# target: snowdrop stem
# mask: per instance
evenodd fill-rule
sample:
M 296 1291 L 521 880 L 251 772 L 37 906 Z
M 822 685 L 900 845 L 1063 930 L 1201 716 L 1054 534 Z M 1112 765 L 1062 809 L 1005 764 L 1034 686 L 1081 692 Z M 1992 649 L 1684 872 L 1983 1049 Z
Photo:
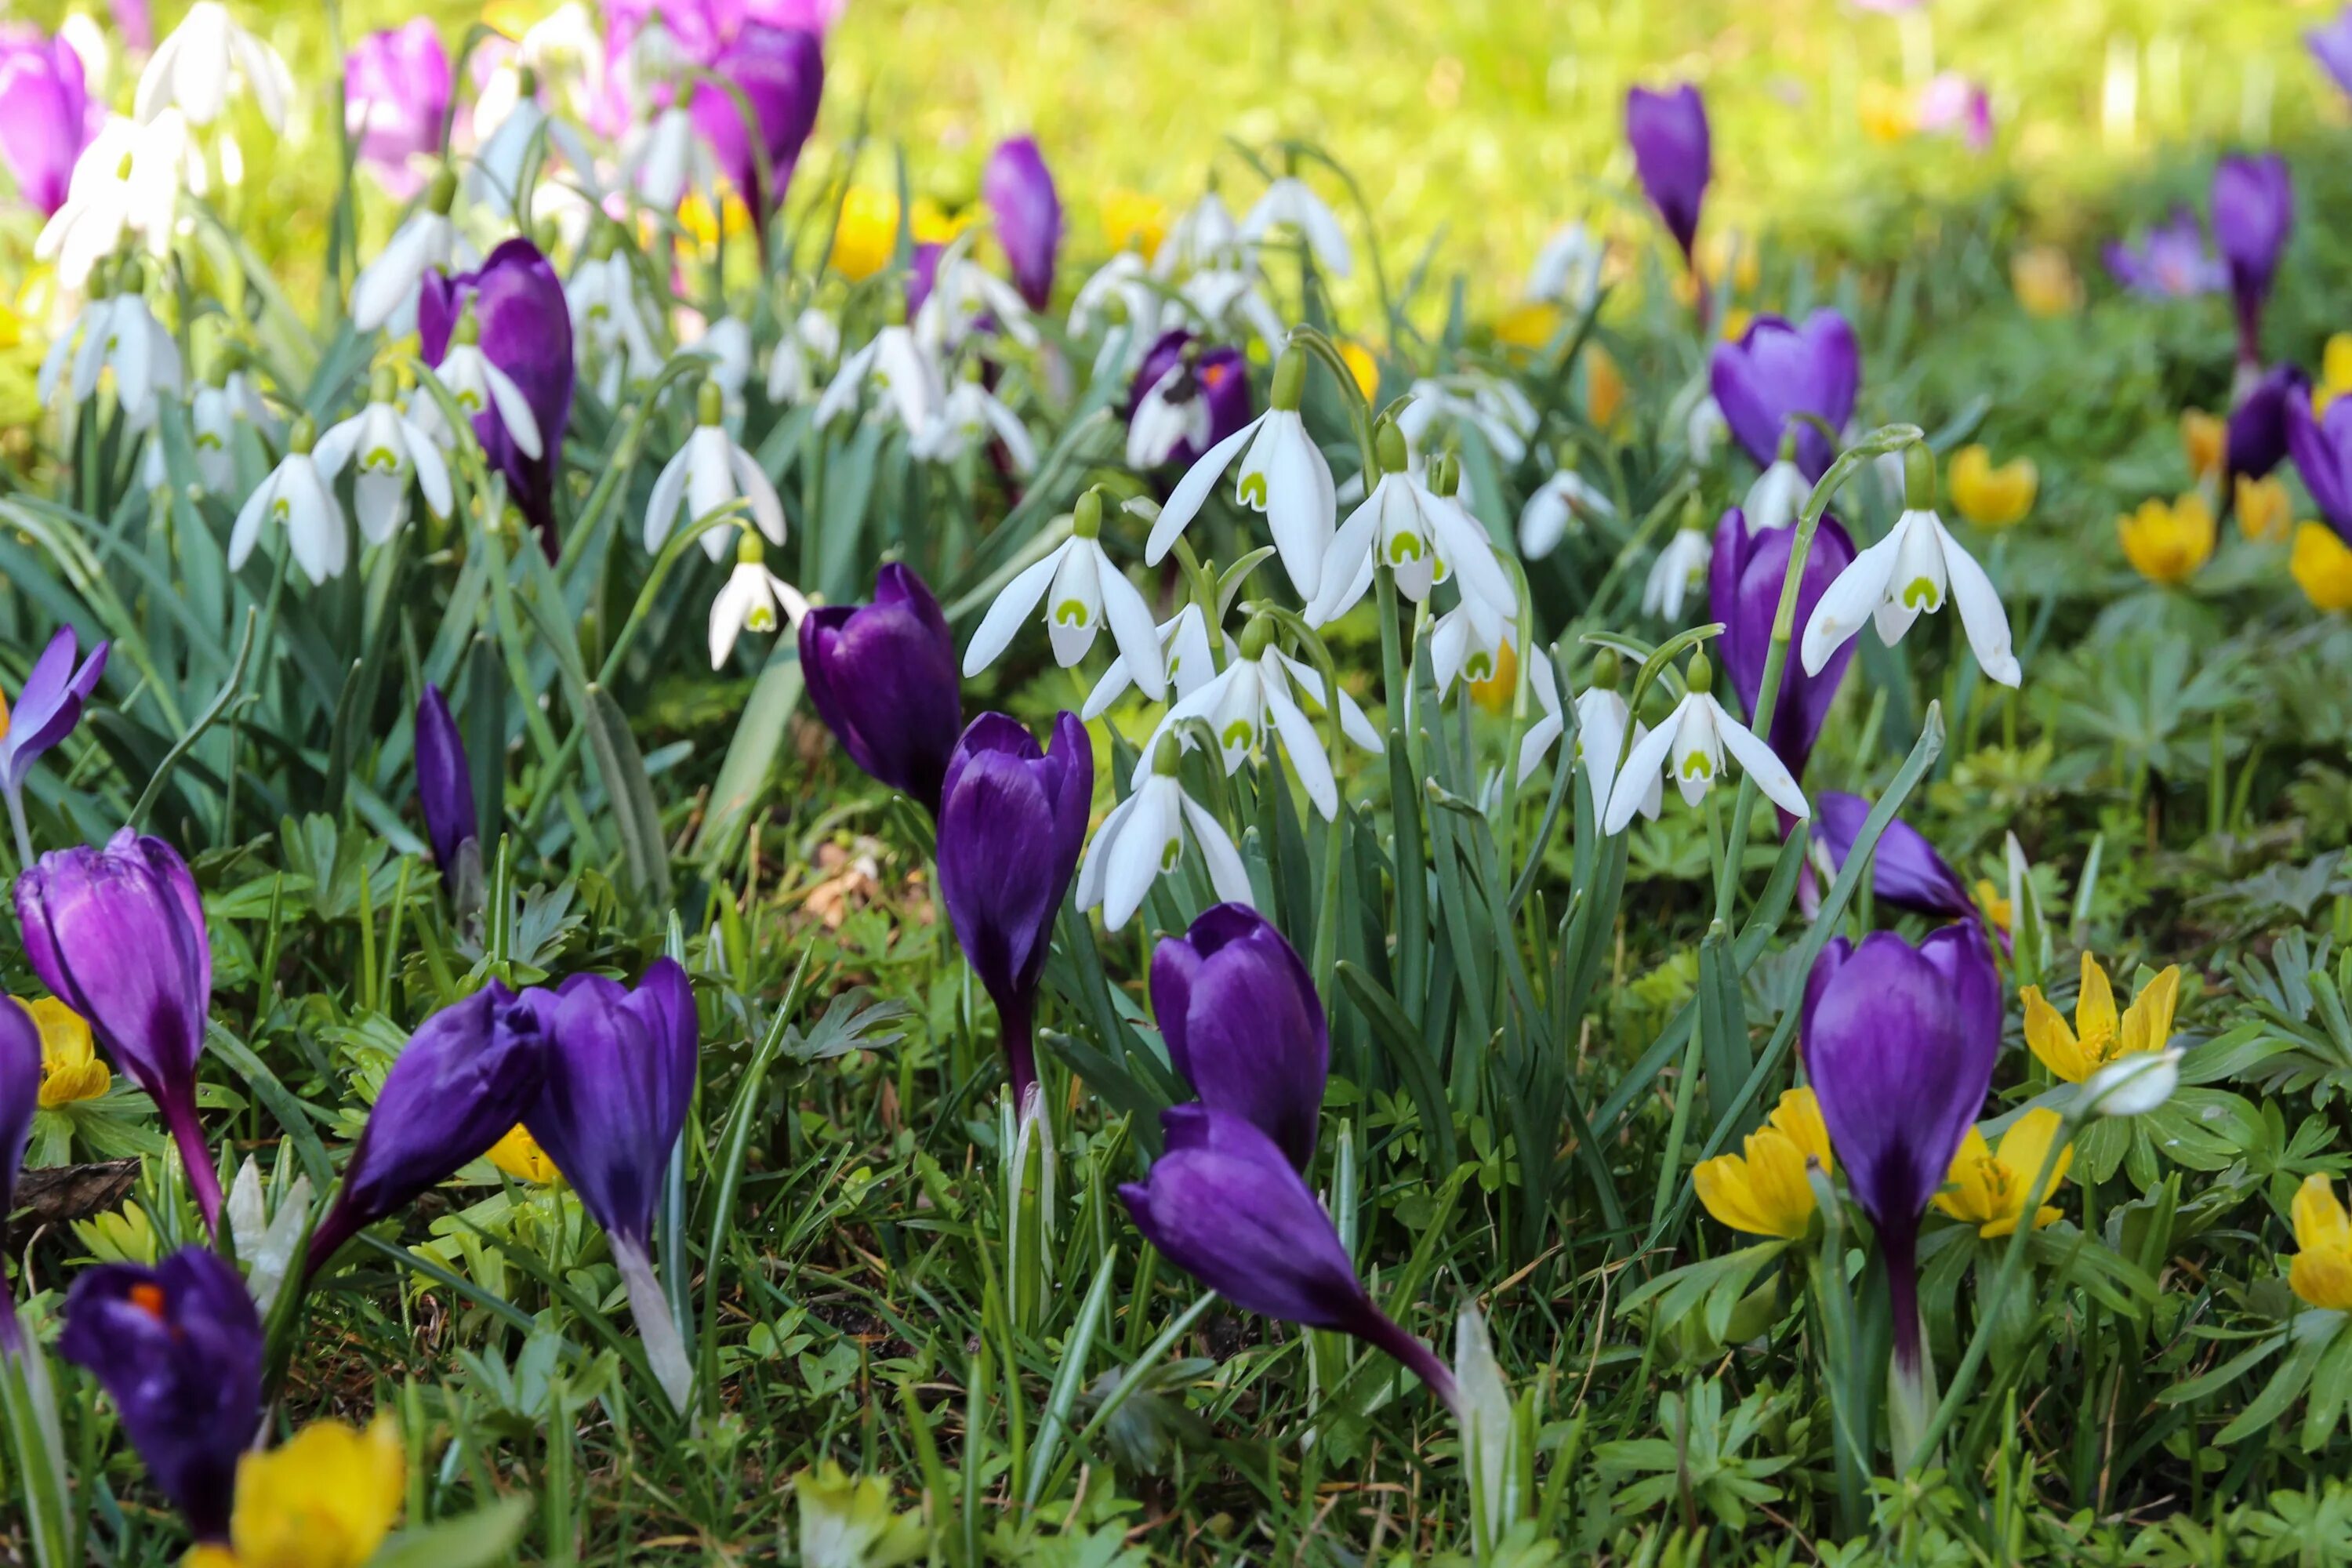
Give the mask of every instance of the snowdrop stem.
M 1293 348 L 1303 348 L 1323 362 L 1338 386 L 1349 411 L 1350 424 L 1356 435 L 1367 485 L 1376 482 L 1380 468 L 1372 422 L 1372 412 L 1349 366 L 1329 338 L 1318 330 L 1304 326 L 1293 329 L 1289 339 Z
M 1393 569 L 1383 560 L 1374 569 L 1381 636 L 1387 747 L 1394 819 L 1393 861 L 1396 867 L 1396 928 L 1399 934 L 1400 998 L 1411 1017 L 1419 1016 L 1423 994 L 1427 949 L 1419 801 L 1410 787 L 1414 777 L 1405 724 L 1406 678 Z

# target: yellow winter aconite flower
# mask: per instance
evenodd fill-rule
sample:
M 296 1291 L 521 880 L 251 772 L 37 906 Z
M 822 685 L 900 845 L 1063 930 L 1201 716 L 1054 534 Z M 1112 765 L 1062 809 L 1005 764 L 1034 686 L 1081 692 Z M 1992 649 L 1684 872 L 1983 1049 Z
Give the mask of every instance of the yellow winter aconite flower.
M 1508 346 L 1530 350 L 1540 349 L 1549 344 L 1567 319 L 1559 306 L 1549 300 L 1533 300 L 1517 303 L 1503 312 L 1496 321 L 1494 330 L 1496 340 Z
M 2338 1310 L 2352 1310 L 2352 1218 L 2333 1192 L 2331 1180 L 2323 1173 L 2307 1176 L 2293 1202 L 2292 1217 L 2298 1251 L 2290 1262 L 2289 1283 L 2295 1294 L 2312 1306 Z
M 204 1544 L 189 1553 L 184 1568 L 358 1568 L 374 1554 L 401 1509 L 406 1486 L 406 1457 L 400 1435 L 389 1415 L 380 1415 L 365 1431 L 330 1420 L 311 1424 L 274 1451 L 247 1453 L 238 1461 L 229 1545 Z
M 493 1165 L 520 1180 L 541 1185 L 551 1184 L 561 1180 L 561 1173 L 551 1158 L 523 1125 L 516 1124 L 488 1151 L 487 1156 Z
M 2179 418 L 2180 439 L 2193 477 L 2201 479 L 2219 471 L 2226 451 L 2226 423 L 2222 418 L 2191 407 L 2183 411 Z
M 1156 197 L 1124 188 L 1106 190 L 1098 203 L 1101 225 L 1108 248 L 1114 252 L 1133 248 L 1148 259 L 1156 254 L 1166 235 L 1170 216 L 1166 204 Z
M 2329 337 L 2323 353 L 2320 377 L 2310 393 L 2314 414 L 2324 416 L 2328 405 L 2338 397 L 2352 390 L 2352 333 L 2339 332 Z
M 38 1105 L 46 1110 L 105 1095 L 112 1079 L 108 1065 L 97 1057 L 89 1024 L 54 996 L 30 1000 L 17 999 L 39 1029 L 42 1051 L 42 1074 L 38 1095 Z
M 1380 381 L 1379 366 L 1372 353 L 1360 343 L 1353 340 L 1342 339 L 1336 344 L 1338 352 L 1363 396 L 1369 401 L 1375 401 Z
M 1999 891 L 1990 879 L 1980 879 L 1974 885 L 1973 892 L 1978 906 L 2000 931 L 2008 931 L 2012 930 L 2013 910 L 2011 900 Z
M 1998 1237 L 2012 1234 L 2030 1207 L 2036 1210 L 2033 1225 L 2038 1228 L 2059 1219 L 2061 1211 L 2046 1203 L 2064 1177 L 2074 1154 L 2070 1142 L 2060 1152 L 2048 1182 L 2030 1196 L 2028 1190 L 2041 1172 L 2064 1121 L 2061 1114 L 2047 1108 L 2032 1108 L 2017 1118 L 1994 1151 L 1979 1129 L 1971 1128 L 1947 1173 L 1949 1189 L 1932 1200 L 1939 1211 L 1958 1220 L 1976 1225 L 1981 1237 Z
M 2036 1056 L 2061 1079 L 2082 1083 L 2103 1067 L 2125 1056 L 2163 1048 L 2169 1038 L 2179 990 L 2180 971 L 2178 964 L 2168 966 L 2144 988 L 2119 1017 L 2107 974 L 2091 952 L 2082 954 L 2082 975 L 2073 1026 L 2050 1005 L 2037 985 L 2021 989 L 2026 1040 Z
M 793 1481 L 799 1513 L 801 1562 L 812 1565 L 863 1564 L 863 1568 L 893 1568 L 924 1556 L 929 1535 L 919 1512 L 894 1512 L 888 1481 L 878 1476 L 850 1476 L 835 1461 L 828 1458 L 817 1469 L 802 1471 Z
M 2022 520 L 2032 509 L 2038 490 L 2038 469 L 2030 459 L 2021 458 L 1995 467 L 1986 447 L 1970 444 L 1955 454 L 1949 465 L 1948 488 L 1955 507 L 1966 519 L 1982 528 L 2005 529 Z
M 2275 478 L 2255 479 L 2241 474 L 2234 480 L 2234 508 L 2242 535 L 2255 542 L 2283 541 L 2288 536 L 2292 519 L 2292 503 L 2284 483 Z
M 2211 509 L 2199 493 L 2189 490 L 2169 504 L 2153 497 L 2143 502 L 2134 514 L 2117 519 L 2117 532 L 2125 553 L 2131 565 L 2150 582 L 2174 586 L 2187 582 L 2211 557 L 2216 541 L 2216 527 Z
M 1612 356 L 1595 343 L 1583 350 L 1586 374 L 1586 409 L 1589 421 L 1597 428 L 1606 430 L 1615 426 L 1627 400 L 1627 386 Z
M 2055 246 L 2042 245 L 2028 247 L 2013 255 L 2011 264 L 2011 282 L 2021 306 L 2031 315 L 2046 319 L 2069 313 L 2079 308 L 2083 298 L 2081 283 L 2065 252 Z
M 2352 609 L 2352 551 L 2331 527 L 2307 520 L 2297 526 L 2289 564 L 2291 574 L 2315 608 L 2338 613 Z
M 721 192 L 719 215 L 714 216 L 709 198 L 699 190 L 689 191 L 681 201 L 677 215 L 680 227 L 705 249 L 715 247 L 720 236 L 722 219 L 726 235 L 738 237 L 751 232 L 751 223 L 749 208 L 731 188 Z
M 855 282 L 871 276 L 889 263 L 895 252 L 900 216 L 899 201 L 895 192 L 880 186 L 853 185 L 845 195 L 829 257 L 831 265 Z M 950 216 L 930 197 L 916 196 L 907 216 L 910 237 L 916 244 L 944 244 L 953 239 L 974 221 L 973 215 Z
M 1858 95 L 1858 116 L 1864 133 L 1875 142 L 1891 142 L 1900 141 L 1916 128 L 1916 116 L 1912 95 L 1898 86 L 1875 80 L 1863 83 Z
M 1807 1174 L 1808 1163 L 1818 1163 L 1825 1172 L 1835 1169 L 1830 1142 L 1812 1089 L 1796 1089 L 1784 1092 L 1764 1125 L 1744 1141 L 1744 1154 L 1727 1154 L 1701 1163 L 1694 1172 L 1695 1191 L 1710 1215 L 1727 1227 L 1749 1234 L 1794 1239 L 1805 1235 L 1817 1205 Z

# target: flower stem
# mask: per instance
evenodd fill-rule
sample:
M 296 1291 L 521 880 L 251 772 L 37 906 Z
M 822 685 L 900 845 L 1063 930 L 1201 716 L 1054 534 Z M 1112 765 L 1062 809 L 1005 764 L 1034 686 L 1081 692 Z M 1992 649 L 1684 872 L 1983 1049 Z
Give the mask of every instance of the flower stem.
M 653 1373 L 677 1412 L 686 1412 L 693 1377 L 679 1329 L 642 1244 L 615 1236 L 611 1238 L 614 1261 L 628 1290 L 630 1305 Z
M 182 1093 L 170 1093 L 158 1097 L 163 1118 L 180 1152 L 191 1189 L 209 1233 L 217 1239 L 223 1196 L 212 1155 L 194 1110 L 192 1084 Z

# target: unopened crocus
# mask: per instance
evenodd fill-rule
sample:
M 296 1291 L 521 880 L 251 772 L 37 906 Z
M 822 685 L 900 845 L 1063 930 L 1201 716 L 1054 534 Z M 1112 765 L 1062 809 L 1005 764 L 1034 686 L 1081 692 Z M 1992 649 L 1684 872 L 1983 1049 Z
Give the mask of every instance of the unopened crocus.
M 1187 330 L 1179 329 L 1163 333 L 1146 353 L 1135 374 L 1128 404 L 1127 466 L 1143 473 L 1166 465 L 1190 467 L 1210 449 L 1246 424 L 1253 415 L 1245 356 L 1230 345 L 1211 346 Z
M 676 961 L 664 957 L 650 967 L 634 989 L 600 974 L 574 974 L 555 989 L 526 992 L 523 1005 L 536 1009 L 544 1041 L 545 1081 L 535 1104 L 523 1116 L 523 1124 L 576 1191 L 588 1213 L 604 1228 L 656 1374 L 676 1407 L 683 1409 L 691 1379 L 679 1331 L 654 1273 L 650 1249 L 655 1212 L 693 1093 L 698 1060 L 698 1023 L 688 973 Z
M 1841 432 L 1852 417 L 1859 387 L 1861 363 L 1859 344 L 1850 322 L 1836 310 L 1822 307 L 1797 324 L 1775 314 L 1758 316 L 1738 342 L 1717 344 L 1709 364 L 1712 394 L 1735 436 L 1759 467 L 1772 465 L 1786 440 L 1794 438 L 1793 460 L 1807 480 L 1818 481 L 1836 456 L 1834 439 L 1821 427 Z
M 77 159 L 92 136 L 85 77 L 79 58 L 63 37 L 48 37 L 31 28 L 12 27 L 0 34 L 0 161 L 6 163 L 21 201 L 47 217 L 65 204 Z
M 79 647 L 76 631 L 68 625 L 56 631 L 27 675 L 12 708 L 0 701 L 0 789 L 5 792 L 22 864 L 31 864 L 30 846 L 22 808 L 22 792 L 34 764 L 77 727 L 85 704 L 103 675 L 110 643 L 100 640 L 86 658 L 78 659 Z
M 2344 92 L 2352 93 L 2352 5 L 2347 5 L 2326 26 L 2306 30 L 2304 39 L 2315 59 Z
M 982 195 L 993 218 L 996 239 L 1004 252 L 1017 288 L 1032 310 L 1044 311 L 1050 300 L 1064 217 L 1052 175 L 1034 138 L 1023 135 L 1002 142 L 992 153 L 982 175 Z
M 1709 570 L 1709 617 L 1725 625 L 1717 647 L 1743 708 L 1753 721 L 1772 644 L 1773 627 L 1797 535 L 1795 528 L 1750 529 L 1740 509 L 1727 511 L 1717 527 Z M 1793 776 L 1801 780 L 1852 658 L 1851 642 L 1832 654 L 1818 673 L 1807 672 L 1785 646 L 1781 678 L 1766 740 Z M 1801 626 L 1834 579 L 1855 557 L 1852 540 L 1837 519 L 1825 515 L 1820 521 L 1800 578 L 1793 625 Z
M 1325 1015 L 1310 976 L 1295 950 L 1270 921 L 1245 904 L 1220 903 L 1203 911 L 1182 936 L 1164 939 L 1155 950 L 1150 974 L 1152 1005 L 1171 1060 L 1207 1107 L 1242 1116 L 1273 1139 L 1296 1170 L 1306 1171 L 1313 1154 L 1328 1071 L 1329 1047 Z
M 4 1250 L 8 1215 L 13 1212 L 15 1186 L 29 1141 L 34 1114 L 41 1107 L 44 1084 L 44 1051 L 41 1029 L 26 1006 L 12 998 L 0 997 L 0 1250 Z M 0 1350 L 5 1350 L 15 1328 L 14 1312 L 8 1308 L 5 1270 L 0 1270 Z
M 1872 893 L 1875 900 L 1935 918 L 1972 921 L 1978 910 L 1966 884 L 1925 837 L 1898 816 L 1891 819 L 1876 842 L 1872 858 Z M 1824 792 L 1816 798 L 1812 848 L 1831 878 L 1842 872 L 1872 808 L 1870 801 L 1845 792 Z
M 189 1247 L 155 1265 L 108 1264 L 89 1268 L 76 1279 L 64 1304 L 58 1353 L 94 1374 L 161 1493 L 183 1512 L 199 1541 L 222 1541 L 229 1531 L 237 1463 L 261 1426 L 264 1345 L 261 1325 L 245 1282 L 233 1266 L 205 1247 Z
M 1024 1105 L 1036 1080 L 1033 1037 L 1036 994 L 1055 922 L 1075 874 L 1087 831 L 1095 771 L 1087 731 L 1076 715 L 1065 710 L 1055 721 L 1052 748 L 1045 752 L 1025 727 L 1003 713 L 983 713 L 966 729 L 946 763 L 937 823 L 939 887 L 961 950 L 998 1009 L 1015 1105 Z
M 365 35 L 345 58 L 345 118 L 347 133 L 356 139 L 358 155 L 394 197 L 405 202 L 422 191 L 431 173 L 429 160 L 438 154 L 453 89 L 452 68 L 436 26 L 421 16 L 402 26 Z
M 314 1273 L 355 1233 L 390 1215 L 486 1152 L 536 1105 L 546 1079 L 548 1052 L 539 1011 L 494 979 L 487 988 L 433 1015 L 417 1026 L 387 1074 L 348 1165 L 335 1202 L 311 1235 L 306 1268 Z
M 1870 1217 L 1887 1271 L 1895 1335 L 1890 1415 L 1899 1468 L 1907 1467 L 1927 1418 L 1930 1383 L 1917 1300 L 1916 1246 L 1919 1223 L 1983 1105 L 2001 1039 L 2001 994 L 1990 948 L 1974 922 L 1943 927 L 1914 947 L 1892 932 L 1874 932 L 1855 947 L 1841 935 L 1823 949 L 1808 979 L 1800 1022 L 1804 1067 L 1853 1199 Z
M 1695 243 L 1706 189 L 1711 177 L 1711 141 L 1704 101 L 1695 85 L 1685 83 L 1663 93 L 1634 86 L 1627 94 L 1626 128 L 1641 184 L 1689 263 L 1695 268 Z
M 761 180 L 760 154 L 734 94 L 707 86 L 695 96 L 691 110 L 694 126 L 710 150 L 717 167 L 744 200 L 763 237 L 766 216 L 782 201 L 800 153 L 814 124 L 823 93 L 824 66 L 822 40 L 816 31 L 748 21 L 711 63 L 712 72 L 739 89 L 751 109 L 760 149 L 763 149 L 771 180 Z
M 2295 397 L 2285 404 L 2286 448 L 2318 510 L 2340 535 L 2352 542 L 2352 397 L 2338 397 L 2329 402 L 2324 416 L 2315 416 L 2306 398 Z
M 461 870 L 470 861 L 474 875 L 478 876 L 481 858 L 478 809 L 470 763 L 462 737 L 444 695 L 436 685 L 427 682 L 415 716 L 415 765 L 418 799 L 436 860 L 446 885 L 455 895 L 464 879 Z
M 154 1100 L 181 1152 L 189 1183 L 207 1226 L 216 1229 L 222 1193 L 195 1107 L 195 1064 L 205 1047 L 213 962 L 200 896 L 186 865 L 167 843 L 125 827 L 102 848 L 79 847 L 47 854 L 17 879 L 14 895 L 27 961 L 47 987 L 87 1021 L 111 1059 Z
M 1123 1184 L 1119 1193 L 1144 1237 L 1193 1279 L 1243 1310 L 1309 1327 L 1346 1332 L 1388 1353 L 1423 1381 L 1451 1408 L 1458 1402 L 1453 1375 L 1433 1351 L 1378 1310 L 1361 1283 L 1328 1215 L 1276 1142 L 1243 1115 L 1204 1105 L 1181 1105 L 1161 1112 L 1164 1149 L 1143 1184 Z
M 878 569 L 873 600 L 864 605 L 829 605 L 812 610 L 801 622 L 798 641 L 803 679 L 816 711 L 861 771 L 920 804 L 936 818 L 940 814 L 941 784 L 962 728 L 958 666 L 951 631 L 932 593 L 912 568 L 892 562 Z
M 551 552 L 556 548 L 555 490 L 576 373 L 569 308 L 560 279 L 545 257 L 529 239 L 515 237 L 496 247 L 478 269 L 446 278 L 428 274 L 424 282 L 419 309 L 420 345 L 427 363 L 438 366 L 449 351 L 453 331 L 468 306 L 478 326 L 480 352 L 521 391 L 535 426 L 536 441 L 520 441 L 494 403 L 479 407 L 472 424 L 488 457 L 504 475 L 513 499 Z
M 2228 279 L 2226 271 L 2207 247 L 2202 227 L 2194 213 L 2184 207 L 2175 209 L 2166 222 L 2152 228 L 2136 243 L 2110 242 L 2104 256 L 2111 274 L 2127 289 L 2141 296 L 2157 299 L 2182 299 L 2219 289 Z
M 2227 270 L 2238 322 L 2240 364 L 2250 369 L 2260 364 L 2260 321 L 2278 263 L 2294 226 L 2294 185 L 2284 159 L 2275 153 L 2223 157 L 2217 165 L 2210 196 L 2213 227 Z

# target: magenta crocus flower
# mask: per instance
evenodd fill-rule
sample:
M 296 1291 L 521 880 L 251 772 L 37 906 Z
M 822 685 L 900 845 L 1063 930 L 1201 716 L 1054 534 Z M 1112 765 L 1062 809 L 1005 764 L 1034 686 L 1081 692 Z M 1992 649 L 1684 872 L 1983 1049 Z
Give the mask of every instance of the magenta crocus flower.
M 437 156 L 453 88 L 452 68 L 439 35 L 430 19 L 419 16 L 399 27 L 368 34 L 346 57 L 345 128 L 356 139 L 359 155 L 393 196 L 405 202 L 420 193 L 431 174 L 425 160 Z
M 1978 911 L 1974 901 L 1958 875 L 1917 830 L 1897 817 L 1890 821 L 1875 845 L 1872 860 L 1872 891 L 1875 900 L 1918 913 L 1948 920 L 1974 920 Z M 1872 807 L 1861 795 L 1827 790 L 1814 795 L 1813 844 L 1832 876 L 1841 873 Z
M 1717 648 L 1745 710 L 1752 720 L 1761 690 L 1774 621 L 1796 535 L 1794 526 L 1751 530 L 1741 509 L 1727 510 L 1717 528 L 1709 572 L 1710 617 L 1726 626 Z M 1793 776 L 1801 779 L 1855 647 L 1851 639 L 1831 655 L 1818 674 L 1808 673 L 1795 657 L 1787 658 L 1766 741 Z M 1848 533 L 1836 518 L 1825 515 L 1821 521 L 1801 576 L 1793 626 L 1805 626 L 1824 593 L 1857 553 Z
M 992 216 L 997 238 L 1007 258 L 1016 287 L 1032 310 L 1044 310 L 1050 302 L 1058 246 L 1063 231 L 1063 215 L 1052 175 L 1034 140 L 1025 135 L 1003 141 L 991 155 L 982 176 L 982 196 Z
M 1795 463 L 1809 480 L 1818 481 L 1835 457 L 1835 444 L 1813 421 L 1842 432 L 1853 416 L 1862 372 L 1859 345 L 1851 323 L 1835 309 L 1814 310 L 1800 326 L 1775 313 L 1758 316 L 1737 342 L 1718 343 L 1713 351 L 1709 377 L 1714 396 L 1735 437 L 1759 468 L 1773 463 L 1784 439 L 1793 439 Z
M 937 819 L 944 774 L 962 731 L 958 659 L 950 630 L 934 596 L 918 574 L 901 563 L 880 567 L 872 603 L 812 609 L 801 621 L 798 640 L 803 678 L 814 707 L 855 763 L 871 777 L 919 803 Z
M 814 31 L 753 22 L 745 24 L 710 63 L 710 69 L 740 89 L 750 103 L 773 175 L 773 189 L 764 187 L 743 116 L 732 95 L 705 87 L 695 95 L 691 112 L 695 127 L 710 148 L 719 169 L 743 197 L 764 235 L 764 220 L 782 198 L 801 151 L 814 127 L 822 97 L 824 71 L 822 40 Z
M 2287 454 L 2289 408 L 2309 403 L 2308 380 L 2298 367 L 2282 363 L 2263 374 L 2246 391 L 2228 418 L 2224 468 L 2231 474 L 2258 479 L 2268 475 Z
M 1636 87 L 1628 91 L 1625 124 L 1641 184 L 1689 263 L 1695 266 L 1695 241 L 1706 189 L 1711 177 L 1711 138 L 1704 100 L 1696 86 L 1685 82 L 1664 93 Z
M 1933 79 L 1921 89 L 1916 107 L 1916 120 L 1920 131 L 1931 132 L 1957 132 L 1972 152 L 1984 152 L 1992 142 L 1992 129 L 1990 98 L 1983 86 L 1956 72 L 1943 72 Z
M 2259 332 L 2261 318 L 2279 260 L 2294 226 L 2294 189 L 2285 160 L 2274 153 L 2222 157 L 2217 165 L 2211 190 L 2212 224 L 2228 273 L 2238 323 L 2241 363 L 2250 367 L 2260 363 Z
M 2348 542 L 2352 542 L 2352 397 L 2339 397 L 2330 402 L 2324 416 L 2314 416 L 2306 397 L 2297 396 L 2287 400 L 2285 409 L 2286 448 L 2315 503 L 2326 521 Z
M 838 20 L 845 7 L 846 0 L 747 0 L 746 12 L 748 19 L 779 26 L 799 27 L 823 36 Z
M 0 738 L 0 788 L 10 799 L 14 813 L 33 764 L 76 729 L 86 703 L 103 676 L 110 644 L 100 640 L 86 658 L 78 659 L 78 637 L 71 626 L 61 626 L 52 637 L 30 671 L 7 716 L 7 730 Z
M 2175 209 L 2166 222 L 2149 230 L 2137 243 L 2110 242 L 2104 256 L 2111 274 L 2129 291 L 2153 299 L 2182 299 L 2219 289 L 2226 280 L 2226 271 L 2207 247 L 2202 228 L 2195 214 L 2184 207 Z
M 2305 36 L 2306 44 L 2315 58 L 2339 87 L 2348 93 L 2352 93 L 2352 6 L 2347 6 L 2326 26 L 2307 31 Z
M 540 452 L 532 457 L 508 431 L 495 406 L 483 409 L 474 418 L 474 428 L 493 465 L 505 475 L 512 497 L 551 554 L 558 545 L 554 495 L 574 385 L 575 366 L 569 306 L 560 279 L 546 258 L 529 239 L 515 237 L 496 247 L 478 269 L 449 277 L 429 272 L 423 280 L 418 314 L 420 345 L 428 364 L 440 364 L 460 312 L 469 305 L 477 317 L 483 354 L 521 389 L 538 427 Z
M 1293 947 L 1269 921 L 1246 904 L 1224 903 L 1204 910 L 1182 936 L 1166 938 L 1155 949 L 1149 980 L 1154 1014 L 1173 1064 L 1207 1106 L 1244 1117 L 1273 1139 L 1295 1169 L 1305 1171 L 1313 1155 L 1328 1072 L 1329 1047 L 1325 1014 L 1310 976 Z
M 10 27 L 0 33 L 0 162 L 5 163 L 22 201 L 47 216 L 64 205 L 76 161 L 92 135 L 83 68 L 74 50 L 60 37 L 46 37 L 31 27 Z

